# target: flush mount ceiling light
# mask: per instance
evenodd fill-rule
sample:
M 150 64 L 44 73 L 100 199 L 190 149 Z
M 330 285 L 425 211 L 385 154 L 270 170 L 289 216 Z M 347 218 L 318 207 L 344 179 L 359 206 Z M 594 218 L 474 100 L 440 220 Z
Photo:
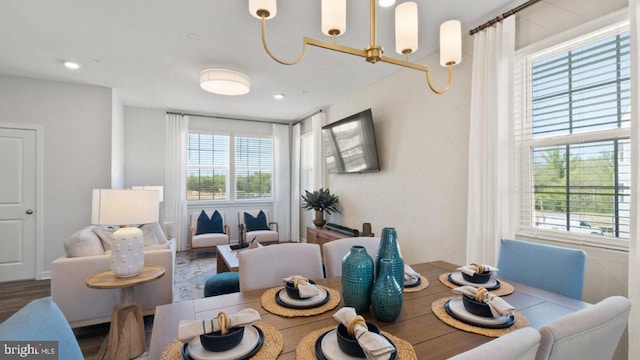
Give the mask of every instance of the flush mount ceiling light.
M 236 71 L 224 69 L 207 69 L 200 72 L 200 85 L 202 89 L 216 94 L 232 96 L 247 94 L 250 90 L 250 78 L 245 74 Z
M 409 54 L 417 50 L 418 40 L 418 23 L 417 4 L 413 2 L 404 2 L 398 5 L 395 11 L 396 33 L 396 51 L 400 54 L 405 56 L 405 60 L 384 56 L 382 47 L 376 43 L 377 24 L 376 11 L 376 0 L 370 0 L 370 44 L 363 50 L 336 44 L 336 37 L 346 32 L 346 0 L 322 0 L 322 32 L 332 38 L 333 42 L 327 42 L 307 37 L 303 37 L 303 47 L 302 52 L 298 58 L 292 61 L 285 61 L 275 56 L 268 47 L 266 39 L 266 20 L 273 18 L 277 13 L 277 0 L 249 0 L 249 10 L 252 15 L 261 20 L 261 33 L 263 45 L 269 56 L 279 63 L 286 65 L 292 65 L 297 63 L 304 57 L 307 45 L 309 45 L 362 57 L 369 63 L 384 62 L 417 70 L 425 73 L 427 83 L 433 92 L 440 94 L 446 93 L 451 88 L 453 67 L 461 62 L 461 26 L 459 21 L 455 20 L 445 21 L 440 28 L 440 64 L 448 68 L 448 75 L 447 86 L 443 89 L 437 89 L 432 84 L 430 76 L 430 70 L 428 66 L 409 62 Z
M 62 64 L 67 68 L 72 70 L 76 70 L 80 68 L 80 65 L 74 62 L 68 61 L 66 61 Z

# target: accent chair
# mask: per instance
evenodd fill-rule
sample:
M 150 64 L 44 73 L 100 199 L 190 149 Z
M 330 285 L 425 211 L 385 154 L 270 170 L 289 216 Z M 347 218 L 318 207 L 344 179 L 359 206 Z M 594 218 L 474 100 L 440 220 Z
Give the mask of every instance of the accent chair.
M 214 250 L 216 246 L 230 243 L 230 227 L 228 226 L 224 212 L 219 210 L 210 209 L 208 210 L 202 210 L 198 212 L 191 213 L 190 218 L 190 231 L 189 244 L 190 260 L 193 260 L 193 252 L 199 250 Z
M 450 360 L 494 360 L 498 359 L 503 360 L 534 360 L 539 346 L 541 337 L 538 331 L 530 327 L 526 327 L 501 336 L 491 341 L 448 359 Z
M 277 222 L 269 220 L 269 213 L 265 210 L 242 210 L 238 212 L 238 223 L 241 228 L 241 237 L 243 242 L 251 241 L 255 238 L 258 243 L 267 244 L 279 243 L 279 225 Z

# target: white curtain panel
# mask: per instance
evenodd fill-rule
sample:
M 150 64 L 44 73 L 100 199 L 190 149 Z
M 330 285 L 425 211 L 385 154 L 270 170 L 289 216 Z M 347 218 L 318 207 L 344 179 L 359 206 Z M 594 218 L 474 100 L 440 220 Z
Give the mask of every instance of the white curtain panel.
M 274 162 L 273 190 L 274 188 L 273 219 L 279 223 L 279 236 L 281 241 L 290 242 L 290 227 L 291 209 L 290 204 L 291 196 L 290 191 L 291 187 L 290 170 L 290 156 L 289 125 L 281 124 L 273 124 L 272 129 L 273 136 Z
M 321 127 L 326 124 L 326 114 L 322 112 L 312 115 L 311 119 L 313 139 L 313 151 L 314 155 L 313 168 L 313 190 L 316 190 L 325 187 L 326 179 L 325 181 L 326 164 L 324 156 L 324 151 L 322 145 L 322 132 Z
M 301 198 L 302 189 L 300 187 L 301 152 L 301 124 L 299 123 L 292 126 L 291 167 L 291 202 L 290 206 L 291 210 L 291 223 L 290 238 L 292 242 L 300 242 L 300 220 Z
M 188 116 L 176 114 L 167 114 L 166 118 L 165 159 L 164 220 L 173 222 L 174 236 L 176 240 L 177 251 L 183 251 L 187 250 L 187 233 L 188 229 L 187 222 L 186 179 L 186 161 L 188 122 Z
M 628 296 L 632 305 L 628 326 L 629 340 L 629 348 L 628 359 L 640 359 L 640 243 L 638 214 L 640 214 L 640 195 L 638 191 L 640 184 L 638 177 L 640 170 L 640 128 L 638 120 L 640 105 L 640 83 L 638 77 L 640 73 L 640 0 L 630 0 L 629 7 L 631 22 L 630 32 L 631 42 L 631 128 L 631 157 L 632 161 L 631 206 L 631 225 L 629 251 L 629 257 Z
M 499 239 L 513 237 L 509 224 L 509 185 L 513 180 L 510 176 L 512 145 L 513 141 L 512 130 L 512 65 L 515 48 L 515 16 L 506 18 L 503 22 L 475 34 L 473 55 L 469 142 L 469 171 L 467 229 L 467 264 L 472 261 L 495 265 L 497 261 Z

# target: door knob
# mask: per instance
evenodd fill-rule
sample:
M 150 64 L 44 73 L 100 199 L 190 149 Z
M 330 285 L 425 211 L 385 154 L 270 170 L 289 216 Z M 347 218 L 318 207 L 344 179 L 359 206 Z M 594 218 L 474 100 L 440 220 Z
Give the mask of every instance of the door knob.
M 26 209 L 26 214 L 30 215 L 33 214 L 34 211 L 32 209 L 28 209 L 27 211 Z

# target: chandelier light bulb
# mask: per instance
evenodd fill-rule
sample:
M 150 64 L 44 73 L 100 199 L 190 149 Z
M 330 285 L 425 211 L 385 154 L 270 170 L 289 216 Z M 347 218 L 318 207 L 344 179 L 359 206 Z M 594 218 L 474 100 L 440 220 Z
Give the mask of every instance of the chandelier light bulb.
M 378 4 L 382 7 L 389 7 L 395 4 L 395 0 L 379 0 Z
M 417 4 L 414 2 L 405 2 L 400 4 L 396 7 L 395 14 L 396 47 L 396 53 L 407 55 L 417 50 L 418 46 L 418 17 Z
M 440 27 L 440 63 L 442 66 L 453 65 L 458 65 L 461 61 L 461 23 L 457 20 L 450 20 L 443 23 Z
M 322 0 L 322 32 L 329 36 L 338 36 L 342 34 L 346 31 L 346 0 Z
M 265 14 L 265 19 L 270 19 L 276 16 L 277 12 L 277 0 L 249 0 L 249 10 L 252 16 L 257 17 L 255 18 L 261 19 L 261 14 Z

